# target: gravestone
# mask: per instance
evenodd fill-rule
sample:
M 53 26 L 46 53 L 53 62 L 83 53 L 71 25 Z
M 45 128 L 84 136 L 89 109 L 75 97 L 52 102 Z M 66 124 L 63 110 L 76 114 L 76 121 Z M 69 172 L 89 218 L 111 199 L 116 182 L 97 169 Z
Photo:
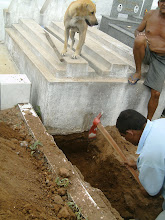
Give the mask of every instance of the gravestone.
M 109 16 L 105 15 L 102 15 L 102 17 L 99 28 L 102 31 L 122 42 L 127 45 L 131 47 L 133 47 L 134 41 L 134 33 L 136 29 L 142 20 L 143 17 L 145 13 L 145 11 L 149 11 L 151 9 L 152 3 L 154 1 L 144 0 L 114 0 L 112 6 L 111 11 Z
M 125 19 L 126 18 L 129 16 L 127 15 L 132 16 L 139 16 L 140 14 L 143 2 L 143 0 L 117 0 L 113 1 L 113 4 L 111 10 L 110 17 L 119 18 L 120 18 L 121 15 L 125 15 Z

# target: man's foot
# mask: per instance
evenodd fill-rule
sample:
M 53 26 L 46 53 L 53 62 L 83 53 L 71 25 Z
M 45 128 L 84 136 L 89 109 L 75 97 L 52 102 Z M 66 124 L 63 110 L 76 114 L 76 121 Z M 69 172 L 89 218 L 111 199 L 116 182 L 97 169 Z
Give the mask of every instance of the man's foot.
M 134 85 L 141 79 L 141 75 L 137 73 L 133 74 L 135 75 L 129 77 L 128 82 L 130 85 Z

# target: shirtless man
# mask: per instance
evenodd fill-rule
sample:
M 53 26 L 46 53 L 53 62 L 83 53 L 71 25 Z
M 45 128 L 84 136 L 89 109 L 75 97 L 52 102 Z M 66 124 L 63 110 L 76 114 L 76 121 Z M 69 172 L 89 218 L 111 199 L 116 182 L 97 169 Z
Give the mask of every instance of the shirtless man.
M 133 51 L 136 68 L 135 74 L 128 79 L 129 84 L 134 85 L 141 79 L 141 68 L 142 62 L 149 64 L 149 70 L 147 76 L 145 80 L 144 85 L 148 86 L 151 90 L 151 96 L 148 105 L 148 112 L 147 119 L 151 120 L 155 112 L 158 105 L 160 94 L 162 90 L 164 84 L 165 74 L 165 0 L 159 0 L 158 2 L 159 10 L 152 10 L 146 13 L 141 23 L 138 27 L 135 32 L 135 38 Z

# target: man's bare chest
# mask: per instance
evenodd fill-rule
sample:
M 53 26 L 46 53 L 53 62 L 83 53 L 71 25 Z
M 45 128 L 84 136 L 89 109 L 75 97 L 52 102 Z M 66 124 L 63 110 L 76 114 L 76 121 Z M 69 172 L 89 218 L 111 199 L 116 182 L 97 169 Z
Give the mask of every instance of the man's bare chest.
M 150 19 L 147 21 L 146 28 L 146 34 L 152 36 L 159 36 L 165 39 L 165 20 L 155 19 Z

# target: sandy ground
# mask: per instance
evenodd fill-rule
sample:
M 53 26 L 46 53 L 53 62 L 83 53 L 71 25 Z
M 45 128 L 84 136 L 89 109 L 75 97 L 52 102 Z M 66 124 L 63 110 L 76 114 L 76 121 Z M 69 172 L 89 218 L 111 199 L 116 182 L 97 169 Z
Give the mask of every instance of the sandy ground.
M 13 61 L 8 51 L 6 46 L 4 46 L 6 45 L 0 42 L 0 74 L 15 74 L 19 73 L 19 71 L 17 67 Z
M 37 150 L 31 151 L 30 146 L 34 146 L 35 143 L 33 139 L 29 134 L 17 108 L 0 111 L 0 219 L 5 220 L 40 219 L 42 220 L 76 219 L 75 215 L 68 205 L 67 206 L 68 200 L 67 191 L 65 187 L 58 186 L 55 181 L 55 176 L 51 172 L 50 168 L 41 152 Z

